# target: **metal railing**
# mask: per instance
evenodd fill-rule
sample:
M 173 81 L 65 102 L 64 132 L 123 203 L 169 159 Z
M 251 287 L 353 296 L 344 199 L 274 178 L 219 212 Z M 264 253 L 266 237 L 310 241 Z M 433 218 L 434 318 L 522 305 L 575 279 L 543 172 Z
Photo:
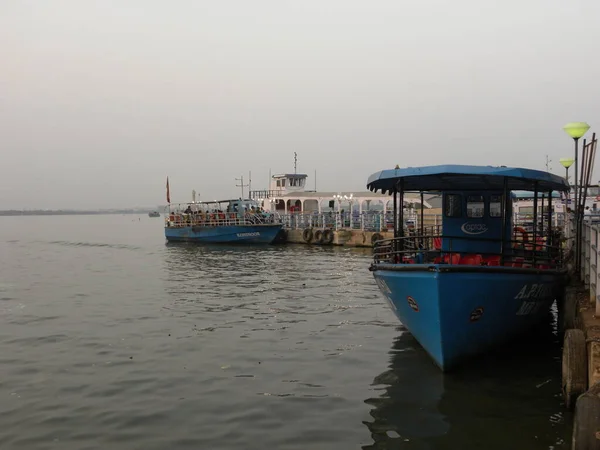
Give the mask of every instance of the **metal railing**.
M 220 213 L 170 213 L 165 216 L 165 226 L 168 227 L 180 228 L 193 226 L 194 227 L 240 226 L 274 224 L 281 224 L 283 220 L 277 215 L 273 214 L 269 215 L 258 214 Z
M 249 192 L 249 197 L 252 199 L 264 198 L 280 197 L 284 195 L 284 191 L 280 189 L 276 189 L 278 190 L 254 190 Z
M 393 212 L 390 211 L 385 213 L 381 212 L 365 211 L 361 213 L 357 212 L 335 212 L 290 213 L 281 216 L 285 227 L 289 229 L 322 228 L 327 228 L 335 230 L 354 230 L 378 232 L 387 231 L 393 232 Z M 405 224 L 410 227 L 415 227 L 420 226 L 420 214 L 405 214 Z M 423 223 L 426 225 L 434 225 L 441 224 L 441 215 L 424 214 Z
M 340 230 L 344 229 L 377 232 L 393 231 L 393 211 L 381 211 L 345 212 L 333 211 L 331 212 L 306 212 L 290 213 L 281 215 L 285 227 L 289 229 L 322 228 L 329 228 L 335 230 Z M 420 229 L 421 216 L 419 211 L 413 211 L 404 214 L 405 226 L 411 228 Z M 514 226 L 521 226 L 529 231 L 533 229 L 533 216 L 524 214 L 514 214 Z M 438 214 L 423 214 L 423 227 L 437 226 L 442 223 L 442 216 Z M 564 223 L 564 214 L 555 212 L 552 216 L 551 228 L 561 227 Z M 543 219 L 538 218 L 538 228 L 543 224 L 543 229 L 549 229 L 548 219 L 545 215 Z
M 595 309 L 595 315 L 600 317 L 600 216 L 585 216 L 582 225 L 580 271 L 579 275 L 581 280 L 589 291 L 590 300 Z M 570 222 L 570 236 L 574 236 L 574 226 Z
M 500 239 L 489 239 L 477 237 L 452 236 L 444 235 L 434 227 L 430 227 L 423 236 L 418 232 L 410 233 L 406 236 L 378 241 L 374 243 L 374 263 L 411 264 L 438 264 L 484 266 L 506 266 L 526 268 L 549 269 L 557 269 L 563 267 L 563 250 L 560 242 L 561 238 L 560 231 L 552 235 L 540 237 L 534 242 L 514 238 L 505 242 L 507 248 L 502 252 L 466 252 L 462 250 L 453 250 L 459 243 L 477 241 L 483 245 L 494 243 L 500 244 Z

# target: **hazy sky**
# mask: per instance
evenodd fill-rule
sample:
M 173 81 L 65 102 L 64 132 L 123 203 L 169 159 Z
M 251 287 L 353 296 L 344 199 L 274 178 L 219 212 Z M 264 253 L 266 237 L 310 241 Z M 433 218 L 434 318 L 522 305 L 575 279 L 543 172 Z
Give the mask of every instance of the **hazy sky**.
M 289 0 L 117 0 L 0 0 L 0 209 L 15 208 L 122 207 L 165 203 L 165 177 L 170 176 L 172 200 L 189 201 L 193 188 L 205 199 L 240 195 L 234 178 L 252 171 L 254 189 L 266 187 L 270 167 L 274 172 L 293 171 L 293 151 L 298 152 L 298 171 L 308 173 L 311 188 L 316 168 L 318 190 L 364 190 L 367 177 L 378 170 L 400 166 L 448 163 L 515 165 L 543 169 L 548 153 L 554 173 L 564 174 L 558 158 L 573 155 L 572 142 L 561 129 L 568 121 L 587 121 L 600 132 L 600 30 L 594 21 L 600 16 L 599 0 L 421 0 L 417 1 Z

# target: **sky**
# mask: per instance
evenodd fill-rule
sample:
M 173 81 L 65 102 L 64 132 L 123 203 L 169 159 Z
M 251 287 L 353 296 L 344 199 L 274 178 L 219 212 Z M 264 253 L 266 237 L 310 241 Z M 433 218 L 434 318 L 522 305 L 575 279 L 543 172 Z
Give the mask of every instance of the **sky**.
M 116 208 L 165 204 L 165 178 L 169 176 L 172 201 L 190 201 L 193 188 L 203 200 L 241 195 L 235 179 L 252 172 L 252 189 L 267 188 L 269 173 L 293 172 L 294 151 L 298 153 L 298 172 L 307 173 L 311 189 L 316 169 L 318 191 L 364 191 L 368 175 L 381 169 L 446 163 L 520 166 L 545 170 L 547 154 L 553 173 L 564 174 L 559 158 L 573 156 L 573 142 L 561 128 L 569 121 L 585 121 L 600 132 L 600 31 L 593 20 L 600 15 L 599 0 L 418 0 L 297 0 L 161 0 L 1 0 L 0 5 L 0 208 Z M 597 169 L 592 180 L 600 179 Z

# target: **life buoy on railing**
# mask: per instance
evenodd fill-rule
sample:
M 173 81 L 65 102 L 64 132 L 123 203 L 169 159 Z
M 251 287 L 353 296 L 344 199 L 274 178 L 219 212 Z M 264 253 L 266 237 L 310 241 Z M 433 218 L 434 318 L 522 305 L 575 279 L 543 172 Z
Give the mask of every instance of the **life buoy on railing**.
M 324 244 L 330 244 L 332 243 L 334 239 L 334 235 L 333 230 L 329 229 L 325 229 L 323 232 L 323 235 L 322 240 Z
M 308 243 L 312 240 L 313 236 L 313 232 L 312 228 L 305 228 L 303 231 L 302 236 L 303 240 Z
M 234 219 L 236 218 L 236 214 L 234 213 L 230 213 L 229 217 L 231 218 L 229 219 Z
M 376 232 L 371 236 L 371 244 L 374 245 L 375 245 L 376 242 L 382 240 L 383 238 L 383 237 L 380 233 Z
M 225 220 L 226 217 L 224 213 L 218 213 L 218 216 L 219 220 Z
M 314 242 L 318 244 L 319 244 L 322 242 L 323 238 L 323 231 L 321 230 L 317 230 L 314 234 Z
M 527 244 L 529 241 L 529 236 L 527 231 L 522 227 L 514 227 L 513 231 L 514 231 L 515 235 L 516 233 L 520 233 L 521 235 L 521 240 L 523 245 Z

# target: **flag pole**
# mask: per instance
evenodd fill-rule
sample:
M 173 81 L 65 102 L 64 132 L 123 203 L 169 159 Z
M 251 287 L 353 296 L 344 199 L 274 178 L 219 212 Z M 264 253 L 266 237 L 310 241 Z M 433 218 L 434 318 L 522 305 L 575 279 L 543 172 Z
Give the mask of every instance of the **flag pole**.
M 171 211 L 170 206 L 171 201 L 170 200 L 170 194 L 169 179 L 167 175 L 166 188 L 166 199 L 168 203 L 169 208 L 169 212 Z

